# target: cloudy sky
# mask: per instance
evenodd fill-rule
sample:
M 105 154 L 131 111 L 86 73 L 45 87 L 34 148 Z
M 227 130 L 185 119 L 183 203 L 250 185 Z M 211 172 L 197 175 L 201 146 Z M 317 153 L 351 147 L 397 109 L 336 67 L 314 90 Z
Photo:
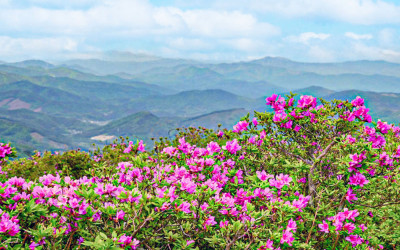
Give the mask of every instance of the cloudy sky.
M 98 54 L 102 51 L 116 50 L 146 53 L 168 57 L 178 57 L 208 60 L 246 60 L 268 56 L 280 56 L 299 61 L 313 61 L 318 62 L 366 59 L 373 60 L 386 60 L 400 63 L 400 0 L 212 0 L 0 0 L 0 61 L 12 61 L 35 58 L 50 60 L 61 60 L 75 57 L 86 58 Z

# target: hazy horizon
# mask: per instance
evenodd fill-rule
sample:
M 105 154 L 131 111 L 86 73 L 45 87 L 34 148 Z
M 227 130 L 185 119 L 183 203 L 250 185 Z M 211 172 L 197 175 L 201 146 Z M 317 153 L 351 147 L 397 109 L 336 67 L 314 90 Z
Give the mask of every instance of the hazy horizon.
M 149 57 L 148 61 L 163 59 L 183 60 L 190 61 L 195 61 L 201 63 L 209 63 L 213 64 L 228 63 L 232 63 L 249 62 L 266 58 L 287 60 L 298 63 L 315 63 L 319 64 L 359 62 L 363 61 L 376 62 L 385 62 L 389 63 L 400 64 L 400 62 L 386 60 L 377 58 L 378 59 L 362 59 L 364 58 L 350 60 L 322 61 L 324 62 L 316 61 L 296 60 L 292 58 L 288 57 L 267 55 L 251 58 L 245 59 L 228 59 L 224 60 L 222 59 L 218 60 L 189 58 L 181 57 L 176 57 L 170 56 L 170 57 L 158 55 L 142 52 L 122 51 L 110 50 L 111 51 L 98 52 L 90 54 L 85 54 L 85 56 L 70 57 L 64 58 L 53 59 L 49 59 L 37 57 L 29 57 L 12 60 L 8 61 L 0 58 L 0 64 L 9 64 L 18 63 L 26 61 L 41 61 L 52 64 L 57 65 L 61 65 L 66 62 L 77 60 L 97 60 L 115 62 L 145 62 L 140 59 L 142 57 Z M 117 53 L 119 55 L 113 55 L 113 53 Z M 120 55 L 125 54 L 125 57 Z

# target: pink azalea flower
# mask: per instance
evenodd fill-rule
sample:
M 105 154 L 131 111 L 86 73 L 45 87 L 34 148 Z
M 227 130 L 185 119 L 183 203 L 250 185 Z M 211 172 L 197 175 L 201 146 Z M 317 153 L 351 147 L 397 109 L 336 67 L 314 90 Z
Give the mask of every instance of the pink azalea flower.
M 179 210 L 185 213 L 188 213 L 192 212 L 190 210 L 190 203 L 186 202 L 183 202 L 182 204 L 178 206 L 178 210 Z
M 261 181 L 265 181 L 269 179 L 274 177 L 273 175 L 269 174 L 266 173 L 264 169 L 263 171 L 259 172 L 261 171 L 256 171 L 257 176 Z
M 324 219 L 323 223 L 318 225 L 318 226 L 321 230 L 320 231 L 324 233 L 329 233 L 329 226 Z
M 137 150 L 140 152 L 144 152 L 145 150 L 145 148 L 142 140 L 140 140 L 138 144 L 138 146 Z
M 349 234 L 353 232 L 356 227 L 353 223 L 346 223 L 345 225 L 344 223 L 343 230 L 349 231 L 348 232 Z
M 255 127 L 256 126 L 258 125 L 258 122 L 256 118 L 254 117 L 252 121 Z
M 117 210 L 116 217 L 118 220 L 123 220 L 125 216 L 125 212 L 123 210 L 119 210 L 118 212 Z
M 292 247 L 292 243 L 294 240 L 293 233 L 287 230 L 284 230 L 282 235 L 280 243 L 282 244 L 284 243 L 288 243 L 290 247 L 291 245 Z
M 292 219 L 290 219 L 287 226 L 286 230 L 289 231 L 291 231 L 296 232 L 297 228 L 297 226 L 296 222 Z
M 358 200 L 358 197 L 357 199 L 356 194 L 354 194 L 352 189 L 350 188 L 349 188 L 346 194 L 346 200 L 350 202 L 351 204 L 353 200 Z
M 349 183 L 350 185 L 354 185 L 362 187 L 367 184 L 369 183 L 369 182 L 363 174 L 357 173 L 356 174 L 350 177 L 349 179 Z
M 363 99 L 359 96 L 357 96 L 356 99 L 352 100 L 351 103 L 354 107 L 360 107 L 364 105 L 364 99 Z
M 228 221 L 220 221 L 220 224 L 219 224 L 221 228 L 227 227 L 229 223 Z
M 316 98 L 311 96 L 305 95 L 303 96 L 301 96 L 299 101 L 298 102 L 298 107 L 301 108 L 316 107 Z
M 358 245 L 363 243 L 364 241 L 365 240 L 358 235 L 350 235 L 344 239 L 352 243 L 352 246 L 355 247 Z
M 247 128 L 249 124 L 247 121 L 240 121 L 235 125 L 233 127 L 233 132 L 238 133 L 242 131 L 246 131 L 249 129 Z
M 236 154 L 237 151 L 241 150 L 241 146 L 238 143 L 237 139 L 232 140 L 234 141 L 227 141 L 225 146 L 223 146 L 223 150 L 224 149 L 231 153 L 232 154 Z
M 205 228 L 206 230 L 207 226 L 212 226 L 218 223 L 215 221 L 215 217 L 213 216 L 209 216 L 203 224 L 204 230 Z

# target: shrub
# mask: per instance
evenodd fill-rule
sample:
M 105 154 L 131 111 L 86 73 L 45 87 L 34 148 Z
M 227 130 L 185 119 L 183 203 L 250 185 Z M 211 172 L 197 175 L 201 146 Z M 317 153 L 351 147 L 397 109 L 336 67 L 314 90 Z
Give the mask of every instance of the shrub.
M 79 178 L 85 175 L 88 170 L 93 167 L 94 162 L 89 153 L 78 150 L 72 150 L 61 153 L 54 153 L 47 151 L 43 153 L 38 152 L 29 159 L 19 159 L 11 162 L 7 165 L 5 170 L 7 174 L 7 177 L 20 177 L 31 180 L 36 180 L 40 177 L 47 174 L 59 174 L 62 176 L 71 176 L 75 178 Z
M 400 128 L 380 121 L 372 122 L 362 99 L 357 98 L 351 102 L 335 100 L 330 102 L 303 95 L 297 103 L 291 95 L 286 98 L 274 95 L 265 99 L 275 112 L 255 113 L 255 118 L 244 117 L 232 130 L 218 131 L 195 129 L 181 130 L 176 139 L 159 141 L 154 151 L 146 152 L 142 142 L 135 143 L 122 140 L 94 152 L 91 161 L 89 152 L 69 153 L 60 156 L 48 154 L 48 168 L 54 163 L 67 162 L 68 171 L 44 175 L 32 182 L 20 177 L 5 178 L 0 190 L 1 213 L 0 234 L 2 247 L 18 249 L 29 247 L 47 249 L 62 248 L 119 249 L 297 249 L 393 249 L 399 247 L 400 224 L 399 190 Z M 24 161 L 30 164 L 37 158 Z M 11 168 L 15 162 L 6 165 Z

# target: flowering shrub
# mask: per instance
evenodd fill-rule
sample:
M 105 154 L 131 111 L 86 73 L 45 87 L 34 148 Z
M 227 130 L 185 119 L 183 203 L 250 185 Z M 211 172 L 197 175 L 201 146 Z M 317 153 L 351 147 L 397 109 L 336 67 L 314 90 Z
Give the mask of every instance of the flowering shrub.
M 143 142 L 115 143 L 93 153 L 92 158 L 86 161 L 88 153 L 73 154 L 66 152 L 71 168 L 57 169 L 35 177 L 24 171 L 15 177 L 16 169 L 33 162 L 40 166 L 60 157 L 49 153 L 36 155 L 30 160 L 2 162 L 3 169 L 12 174 L 2 174 L 0 186 L 0 247 L 11 249 L 121 249 L 350 249 L 392 249 L 400 246 L 400 222 L 399 173 L 400 147 L 399 138 L 400 128 L 380 121 L 373 124 L 361 97 L 351 101 L 319 101 L 311 96 L 302 96 L 297 102 L 292 94 L 286 98 L 274 95 L 265 99 L 275 112 L 256 113 L 252 120 L 247 116 L 230 130 L 182 129 L 174 141 L 160 140 L 153 151 L 146 151 Z M 75 164 L 86 164 L 71 172 Z

